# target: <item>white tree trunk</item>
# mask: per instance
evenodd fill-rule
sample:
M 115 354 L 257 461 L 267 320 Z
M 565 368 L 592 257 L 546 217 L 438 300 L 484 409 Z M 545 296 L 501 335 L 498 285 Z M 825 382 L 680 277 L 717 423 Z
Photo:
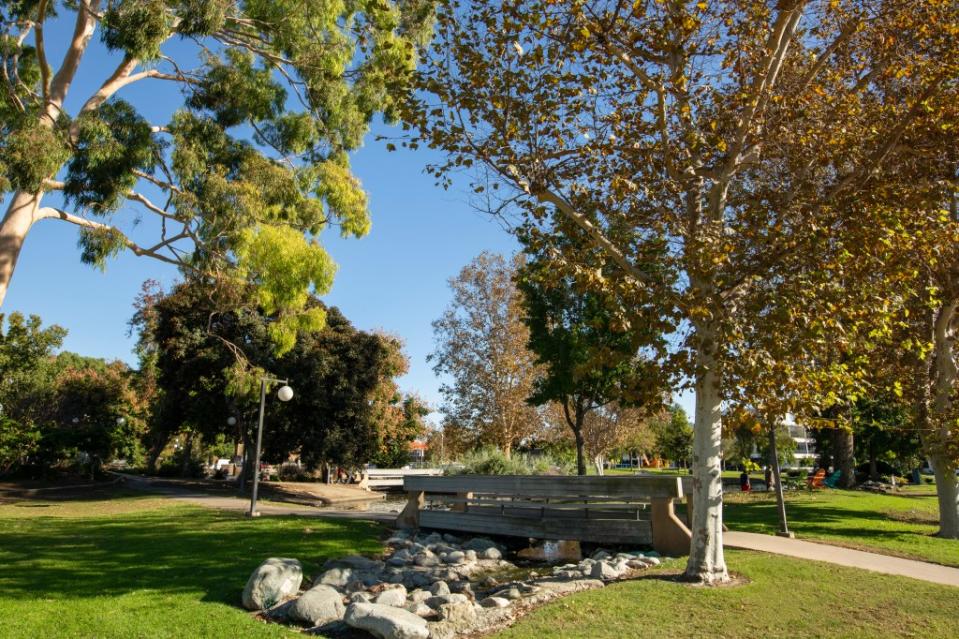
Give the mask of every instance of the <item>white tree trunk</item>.
M 692 468 L 693 472 L 693 515 L 690 554 L 685 574 L 688 579 L 708 584 L 727 581 L 729 577 L 724 558 L 722 533 L 723 519 L 723 491 L 721 477 L 721 374 L 710 335 L 700 333 L 700 338 L 705 338 L 697 354 L 699 372 L 695 386 L 696 395 Z
M 594 463 L 597 471 L 597 475 L 602 476 L 604 475 L 604 456 L 600 455 L 594 456 Z
M 40 203 L 41 195 L 17 192 L 11 200 L 6 213 L 0 226 L 0 307 L 2 307 L 6 295 L 25 239 L 36 218 Z
M 949 539 L 959 539 L 959 479 L 956 474 L 956 465 L 948 463 L 947 459 L 939 457 L 931 459 L 935 475 L 940 518 L 940 529 L 938 535 Z
M 959 488 L 957 482 L 955 461 L 943 454 L 943 450 L 954 434 L 949 432 L 953 416 L 953 396 L 959 370 L 956 363 L 953 346 L 956 336 L 953 324 L 959 303 L 956 299 L 943 304 L 936 314 L 933 327 L 933 346 L 934 366 L 931 372 L 934 377 L 932 381 L 932 426 L 937 432 L 924 438 L 927 453 L 934 466 L 940 521 L 940 536 L 959 540 Z

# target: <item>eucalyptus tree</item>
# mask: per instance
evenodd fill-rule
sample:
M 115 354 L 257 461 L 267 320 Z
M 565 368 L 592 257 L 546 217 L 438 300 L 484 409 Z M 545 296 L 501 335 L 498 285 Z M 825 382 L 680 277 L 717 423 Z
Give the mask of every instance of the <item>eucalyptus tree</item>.
M 901 199 L 908 178 L 897 170 L 918 151 L 908 143 L 914 130 L 938 125 L 943 111 L 930 101 L 954 81 L 959 55 L 955 43 L 959 6 L 950 2 L 832 0 L 728 1 L 640 0 L 634 3 L 608 0 L 456 0 L 440 8 L 434 46 L 420 78 L 421 98 L 407 116 L 418 135 L 414 141 L 447 151 L 448 160 L 432 169 L 446 186 L 457 169 L 481 166 L 485 171 L 473 186 L 476 192 L 493 193 L 496 207 L 512 207 L 547 233 L 575 227 L 603 250 L 608 270 L 594 285 L 630 291 L 637 305 L 652 299 L 673 323 L 675 347 L 663 366 L 691 381 L 696 393 L 693 457 L 694 517 L 687 577 L 710 583 L 729 578 L 722 548 L 721 419 L 726 367 L 748 349 L 736 340 L 743 327 L 759 320 L 746 312 L 757 289 L 803 290 L 798 278 L 807 277 L 813 289 L 822 288 L 852 261 L 835 258 L 870 253 L 875 231 L 915 209 L 914 198 Z M 810 316 L 797 304 L 787 325 L 764 324 L 765 331 L 806 331 Z M 651 277 L 642 266 L 664 249 L 660 263 L 673 277 Z M 579 254 L 556 252 L 556 263 L 582 264 Z M 880 303 L 876 319 L 885 321 Z
M 258 303 L 282 316 L 273 329 L 278 343 L 286 349 L 297 326 L 317 325 L 322 319 L 319 309 L 304 313 L 308 289 L 328 291 L 336 267 L 317 239 L 323 228 L 336 225 L 343 236 L 363 236 L 370 228 L 366 194 L 350 168 L 348 153 L 360 145 L 375 114 L 395 117 L 397 103 L 432 25 L 432 3 L 426 0 L 365 0 L 358 2 L 313 3 L 290 0 L 78 0 L 21 0 L 0 2 L 0 191 L 8 205 L 0 229 L 0 304 L 6 294 L 23 244 L 34 224 L 48 218 L 78 226 L 82 261 L 100 266 L 123 249 L 216 279 L 239 278 L 258 288 Z M 149 83 L 153 91 L 181 97 L 176 111 L 155 122 L 143 114 L 151 110 L 124 100 L 124 91 L 136 83 Z M 154 236 L 136 240 L 122 220 L 130 215 L 156 219 Z M 74 23 L 69 42 L 50 42 L 53 20 Z M 86 95 L 74 95 L 81 75 L 100 79 Z M 107 53 L 94 53 L 96 36 Z M 54 59 L 52 52 L 66 49 L 61 59 Z

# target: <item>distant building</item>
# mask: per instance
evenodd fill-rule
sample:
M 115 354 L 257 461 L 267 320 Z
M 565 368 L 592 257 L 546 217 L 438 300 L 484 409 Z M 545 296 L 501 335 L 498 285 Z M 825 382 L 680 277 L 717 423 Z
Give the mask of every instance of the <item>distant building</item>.
M 428 445 L 426 441 L 414 440 L 409 444 L 410 460 L 412 462 L 421 462 L 425 461 L 426 452 L 428 451 Z
M 796 467 L 802 467 L 815 466 L 816 448 L 816 444 L 815 440 L 804 426 L 796 421 L 792 414 L 787 413 L 782 422 L 788 429 L 789 435 L 796 443 L 796 448 L 793 454 L 793 463 L 789 465 Z

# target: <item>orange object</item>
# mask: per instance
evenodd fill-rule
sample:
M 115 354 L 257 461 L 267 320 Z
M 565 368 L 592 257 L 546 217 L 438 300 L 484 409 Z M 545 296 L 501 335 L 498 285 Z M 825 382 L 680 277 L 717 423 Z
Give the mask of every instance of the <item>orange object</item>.
M 826 475 L 825 469 L 819 468 L 815 474 L 807 479 L 807 483 L 810 488 L 823 488 Z

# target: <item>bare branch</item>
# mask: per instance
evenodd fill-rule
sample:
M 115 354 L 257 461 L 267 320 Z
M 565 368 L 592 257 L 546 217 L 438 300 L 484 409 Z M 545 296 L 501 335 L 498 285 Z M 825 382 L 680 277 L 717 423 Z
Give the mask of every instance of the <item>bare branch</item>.
M 122 238 L 124 245 L 136 255 L 150 257 L 175 266 L 191 269 L 193 268 L 185 261 L 169 257 L 159 252 L 162 248 L 170 248 L 171 242 L 185 238 L 177 236 L 150 248 L 145 249 L 136 244 L 120 231 L 113 226 L 79 216 L 51 207 L 44 207 L 38 210 L 37 219 L 58 219 L 85 228 L 99 230 L 107 230 L 119 234 Z

